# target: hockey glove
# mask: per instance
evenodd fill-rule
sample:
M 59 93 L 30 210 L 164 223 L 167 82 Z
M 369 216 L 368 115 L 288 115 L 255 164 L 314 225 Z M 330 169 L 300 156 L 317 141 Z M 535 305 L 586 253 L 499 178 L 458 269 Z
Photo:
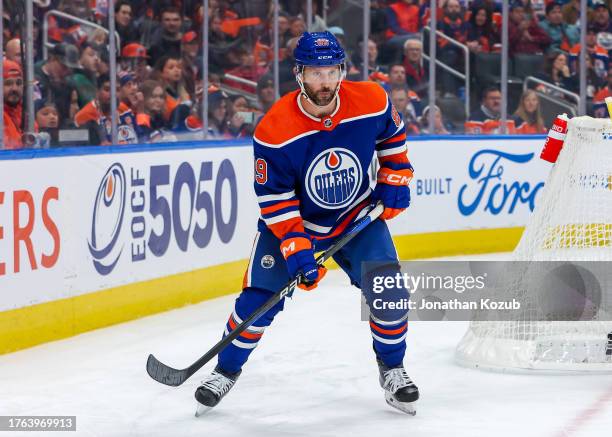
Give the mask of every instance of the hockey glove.
M 308 234 L 300 232 L 290 232 L 283 237 L 280 247 L 281 252 L 286 261 L 288 270 L 291 277 L 294 277 L 301 273 L 305 282 L 297 286 L 303 289 L 309 291 L 317 287 L 318 283 L 324 276 L 327 270 L 322 266 L 318 266 L 315 260 L 311 238 Z
M 410 205 L 410 191 L 408 185 L 413 176 L 413 168 L 410 163 L 400 163 L 386 162 L 379 170 L 377 174 L 377 183 L 372 196 L 372 201 L 375 202 L 381 201 L 385 208 L 383 214 L 379 217 L 384 220 L 391 219 L 395 217 Z

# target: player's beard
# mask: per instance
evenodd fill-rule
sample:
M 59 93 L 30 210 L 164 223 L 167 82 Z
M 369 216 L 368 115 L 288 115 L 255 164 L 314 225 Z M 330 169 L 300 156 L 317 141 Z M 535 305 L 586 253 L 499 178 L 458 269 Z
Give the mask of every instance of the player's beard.
M 308 84 L 304 83 L 304 88 L 308 96 L 316 105 L 321 106 L 326 106 L 332 102 L 335 97 L 335 89 L 325 86 L 316 92 L 311 88 Z

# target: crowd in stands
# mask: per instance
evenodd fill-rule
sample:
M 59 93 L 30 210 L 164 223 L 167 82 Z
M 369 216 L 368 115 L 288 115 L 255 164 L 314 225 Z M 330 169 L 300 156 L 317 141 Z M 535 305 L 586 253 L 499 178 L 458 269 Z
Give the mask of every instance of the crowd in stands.
M 52 0 L 35 5 L 34 35 L 35 79 L 33 102 L 35 109 L 35 131 L 47 133 L 51 146 L 62 145 L 61 130 L 84 132 L 87 145 L 111 144 L 111 93 L 108 14 L 114 13 L 118 37 L 117 56 L 118 139 L 121 144 L 140 143 L 202 137 L 202 102 L 205 91 L 208 97 L 208 134 L 214 138 L 249 137 L 260 119 L 276 100 L 272 67 L 273 51 L 273 0 L 209 0 L 209 51 L 208 90 L 203 89 L 202 31 L 203 7 L 200 0 L 115 0 L 114 11 L 108 11 L 108 0 Z M 466 98 L 465 82 L 443 69 L 437 69 L 436 104 L 428 103 L 429 72 L 422 40 L 431 19 L 428 0 L 371 0 L 371 33 L 367 45 L 369 79 L 380 83 L 404 117 L 409 134 L 490 133 L 500 132 L 501 97 L 499 77 L 472 87 L 472 108 L 461 120 L 448 120 L 442 100 L 461 106 Z M 508 108 L 507 133 L 545 133 L 539 94 L 563 100 L 567 96 L 558 89 L 578 92 L 580 1 L 513 0 L 510 5 L 509 26 L 509 55 L 529 54 L 541 57 L 543 67 L 535 75 L 540 84 L 517 95 L 515 108 Z M 478 54 L 501 52 L 501 2 L 493 0 L 439 0 L 437 12 L 437 29 L 449 38 L 438 37 L 437 58 L 453 70 L 464 73 L 464 52 L 456 42 L 468 48 L 473 65 Z M 5 148 L 24 148 L 24 83 L 24 1 L 4 0 L 4 99 Z M 608 62 L 612 45 L 612 21 L 610 17 L 610 0 L 589 0 L 587 38 L 587 89 L 592 116 L 607 117 L 604 99 L 612 93 L 612 71 Z M 306 30 L 306 0 L 280 0 L 279 22 L 280 95 L 297 89 L 292 52 L 301 34 Z M 321 13 L 323 1 L 313 0 L 313 31 L 329 30 L 339 38 L 347 50 L 347 79 L 362 80 L 364 67 L 360 22 L 352 26 L 328 26 Z M 329 11 L 342 9 L 343 3 L 339 0 L 328 0 Z M 428 114 L 435 110 L 435 126 L 429 129 Z

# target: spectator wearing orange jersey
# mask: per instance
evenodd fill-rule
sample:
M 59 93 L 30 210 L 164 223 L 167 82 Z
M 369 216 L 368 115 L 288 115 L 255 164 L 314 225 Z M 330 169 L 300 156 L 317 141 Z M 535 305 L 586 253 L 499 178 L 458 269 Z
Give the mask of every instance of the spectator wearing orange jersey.
M 395 36 L 407 35 L 411 34 L 418 33 L 420 29 L 419 16 L 419 7 L 414 0 L 398 0 L 388 6 L 385 10 L 388 26 L 388 28 L 385 35 L 388 40 Z
M 526 90 L 522 95 L 518 106 L 512 118 L 515 124 L 515 134 L 537 134 L 546 133 L 546 129 L 544 125 L 544 121 L 541 112 L 539 98 L 534 90 Z
M 23 135 L 22 116 L 23 107 L 22 102 L 24 89 L 23 76 L 21 66 L 13 61 L 6 59 L 3 62 L 3 78 L 4 84 L 3 88 L 4 96 L 4 110 L 3 114 L 4 126 L 4 133 L 3 144 L 5 149 L 19 149 L 23 148 L 22 135 Z
M 164 116 L 166 121 L 170 123 L 173 128 L 181 124 L 184 119 L 188 116 L 193 105 L 191 98 L 187 90 L 183 77 L 183 67 L 181 58 L 173 55 L 169 55 L 161 58 L 156 64 L 152 75 L 155 80 L 159 80 L 163 85 L 166 92 L 166 99 Z
M 500 133 L 501 129 L 500 113 L 502 101 L 501 93 L 497 87 L 488 87 L 483 91 L 481 105 L 477 110 L 471 113 L 469 118 L 465 123 L 465 132 L 471 134 L 493 134 Z M 507 120 L 506 133 L 514 133 L 514 120 Z
M 98 87 L 96 98 L 83 107 L 75 116 L 74 122 L 77 127 L 84 127 L 89 130 L 90 138 L 89 143 L 93 145 L 110 145 L 112 140 L 111 111 L 111 94 L 110 77 L 106 74 L 100 76 L 97 81 Z M 117 110 L 118 114 L 118 144 L 133 144 L 138 142 L 136 119 L 135 115 L 131 109 L 123 102 L 119 102 Z
M 164 116 L 166 93 L 161 82 L 151 80 L 147 80 L 140 86 L 143 94 L 143 108 L 137 115 L 137 123 L 140 128 L 140 138 L 141 142 L 148 142 L 153 141 L 159 137 L 163 136 L 163 132 L 167 127 L 166 121 L 164 120 Z

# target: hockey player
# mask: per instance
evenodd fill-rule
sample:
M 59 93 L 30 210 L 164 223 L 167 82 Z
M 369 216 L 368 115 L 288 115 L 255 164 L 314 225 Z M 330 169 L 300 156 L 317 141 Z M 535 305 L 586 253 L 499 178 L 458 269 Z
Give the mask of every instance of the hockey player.
M 325 274 L 325 269 L 317 267 L 313 252 L 325 250 L 356 220 L 365 215 L 373 202 L 382 202 L 385 209 L 380 219 L 373 222 L 333 257 L 354 285 L 360 288 L 362 260 L 397 263 L 397 255 L 385 221 L 394 217 L 410 205 L 409 184 L 413 169 L 408 159 L 404 123 L 383 89 L 374 82 L 345 82 L 345 52 L 330 32 L 312 33 L 304 32 L 294 52 L 299 89 L 286 95 L 276 102 L 259 124 L 254 135 L 254 186 L 261 214 L 249 264 L 243 282 L 243 290 L 225 327 L 225 336 L 251 314 L 290 279 L 301 273 L 307 282 L 301 288 L 314 289 Z M 419 398 L 418 389 L 408 376 L 402 364 L 406 347 L 407 311 L 374 311 L 370 304 L 373 345 L 380 372 L 379 380 L 389 404 L 409 414 L 416 413 L 412 404 Z M 199 404 L 198 415 L 217 404 L 234 385 L 245 363 L 278 312 L 283 309 L 284 299 L 243 333 L 219 354 L 217 366 L 196 391 L 195 396 Z M 376 187 L 372 193 L 367 172 L 375 152 L 380 164 Z M 364 293 L 368 304 L 373 298 Z

